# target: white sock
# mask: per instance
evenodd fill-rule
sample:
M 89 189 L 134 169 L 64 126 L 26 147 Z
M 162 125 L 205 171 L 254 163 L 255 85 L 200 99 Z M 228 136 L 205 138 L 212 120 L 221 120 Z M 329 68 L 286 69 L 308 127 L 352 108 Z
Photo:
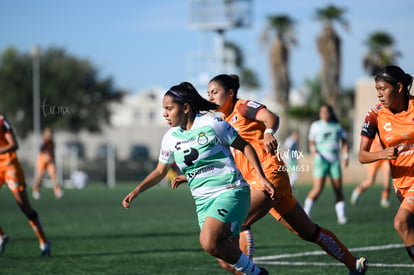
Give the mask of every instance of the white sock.
M 314 201 L 308 198 L 306 198 L 304 204 L 304 210 L 307 215 L 310 216 L 310 213 L 314 203 Z
M 345 203 L 344 201 L 340 201 L 335 204 L 335 208 L 337 216 L 338 219 L 342 219 L 346 217 L 345 214 Z
M 242 253 L 238 261 L 234 264 L 232 264 L 233 267 L 238 271 L 239 271 L 244 274 L 249 275 L 256 275 L 260 273 L 260 269 L 254 264 L 252 260 L 251 260 L 243 253 Z
M 352 200 L 356 202 L 358 199 L 360 194 L 356 191 L 358 190 L 357 189 L 353 190 L 351 197 L 351 201 Z

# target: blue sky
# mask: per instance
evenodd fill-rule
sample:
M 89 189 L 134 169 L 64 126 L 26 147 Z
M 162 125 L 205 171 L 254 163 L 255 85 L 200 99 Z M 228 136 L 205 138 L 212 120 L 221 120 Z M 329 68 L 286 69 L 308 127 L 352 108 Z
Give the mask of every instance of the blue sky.
M 189 23 L 190 13 L 188 0 L 73 0 L 69 1 L 43 0 L 28 1 L 20 0 L 0 0 L 0 52 L 8 46 L 12 46 L 23 52 L 28 52 L 35 44 L 45 49 L 52 46 L 64 48 L 69 53 L 79 57 L 89 59 L 99 70 L 100 76 L 113 78 L 117 87 L 135 92 L 154 87 L 168 88 L 184 80 L 189 80 L 194 73 L 189 66 L 189 57 L 194 51 L 215 49 L 215 32 L 190 29 Z M 350 32 L 345 32 L 339 24 L 335 26 L 343 40 L 342 86 L 351 87 L 361 77 L 367 76 L 363 69 L 361 60 L 367 50 L 364 41 L 373 32 L 381 30 L 393 35 L 396 43 L 394 47 L 403 53 L 397 64 L 414 76 L 414 52 L 412 48 L 414 19 L 413 14 L 414 2 L 410 0 L 379 1 L 375 0 L 326 1 L 321 0 L 253 0 L 253 23 L 251 27 L 226 31 L 225 38 L 238 44 L 244 52 L 246 66 L 256 71 L 259 76 L 264 94 L 268 92 L 271 87 L 268 59 L 268 48 L 258 43 L 266 22 L 266 16 L 283 13 L 287 14 L 297 21 L 296 35 L 300 43 L 291 50 L 290 70 L 294 88 L 302 87 L 305 78 L 314 78 L 320 69 L 320 58 L 316 48 L 316 38 L 321 30 L 321 25 L 312 19 L 316 8 L 324 7 L 330 3 L 348 10 L 345 16 L 350 23 Z

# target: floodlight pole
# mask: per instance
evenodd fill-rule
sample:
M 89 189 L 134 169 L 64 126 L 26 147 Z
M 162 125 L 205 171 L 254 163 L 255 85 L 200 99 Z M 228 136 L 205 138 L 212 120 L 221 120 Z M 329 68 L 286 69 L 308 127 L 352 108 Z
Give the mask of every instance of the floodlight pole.
M 222 73 L 227 73 L 224 71 L 225 67 L 225 47 L 224 42 L 225 44 L 224 37 L 224 31 L 223 29 L 220 29 L 216 30 L 217 35 L 216 44 L 216 55 L 217 53 L 216 60 L 216 69 L 217 73 L 221 74 Z
M 41 126 L 40 117 L 40 75 L 39 77 L 40 71 L 40 49 L 38 46 L 34 46 L 31 51 L 31 54 L 33 62 L 33 137 L 34 147 L 33 145 L 34 151 L 34 162 L 36 161 L 37 151 L 40 141 L 40 130 Z M 33 173 L 34 171 L 33 178 L 36 174 L 36 165 L 34 165 Z

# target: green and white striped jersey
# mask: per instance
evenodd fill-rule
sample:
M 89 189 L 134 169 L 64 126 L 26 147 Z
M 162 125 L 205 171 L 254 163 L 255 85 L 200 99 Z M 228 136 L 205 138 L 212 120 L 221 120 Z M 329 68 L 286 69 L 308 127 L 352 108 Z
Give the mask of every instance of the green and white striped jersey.
M 179 127 L 172 127 L 164 136 L 161 145 L 159 159 L 160 163 L 171 164 L 175 162 L 180 169 L 187 178 L 193 197 L 201 199 L 215 197 L 231 188 L 239 188 L 242 186 L 248 186 L 237 169 L 229 147 L 238 135 L 238 134 L 232 126 L 221 118 L 210 115 L 197 115 L 191 130 L 184 130 Z

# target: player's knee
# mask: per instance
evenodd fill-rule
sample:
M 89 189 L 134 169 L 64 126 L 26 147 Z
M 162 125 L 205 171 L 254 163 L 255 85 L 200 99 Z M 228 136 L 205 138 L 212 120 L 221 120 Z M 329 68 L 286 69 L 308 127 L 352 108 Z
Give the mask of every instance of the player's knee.
M 315 242 L 320 232 L 321 228 L 316 224 L 315 225 L 315 229 L 314 231 L 311 235 L 307 236 L 301 236 L 303 240 L 310 242 Z
M 240 230 L 240 232 L 247 231 L 245 230 L 250 230 L 251 229 L 250 225 L 241 225 Z
M 199 237 L 200 244 L 204 251 L 213 256 L 215 256 L 217 253 L 217 239 L 215 238 L 213 238 L 207 234 L 200 234 L 200 239 Z
M 34 210 L 30 211 L 29 213 L 25 213 L 26 217 L 31 221 L 33 221 L 37 220 L 38 217 L 38 213 Z
M 396 216 L 394 219 L 394 228 L 398 233 L 400 236 L 405 234 L 403 233 L 407 231 L 408 231 L 408 226 L 405 220 L 400 218 L 401 217 Z

